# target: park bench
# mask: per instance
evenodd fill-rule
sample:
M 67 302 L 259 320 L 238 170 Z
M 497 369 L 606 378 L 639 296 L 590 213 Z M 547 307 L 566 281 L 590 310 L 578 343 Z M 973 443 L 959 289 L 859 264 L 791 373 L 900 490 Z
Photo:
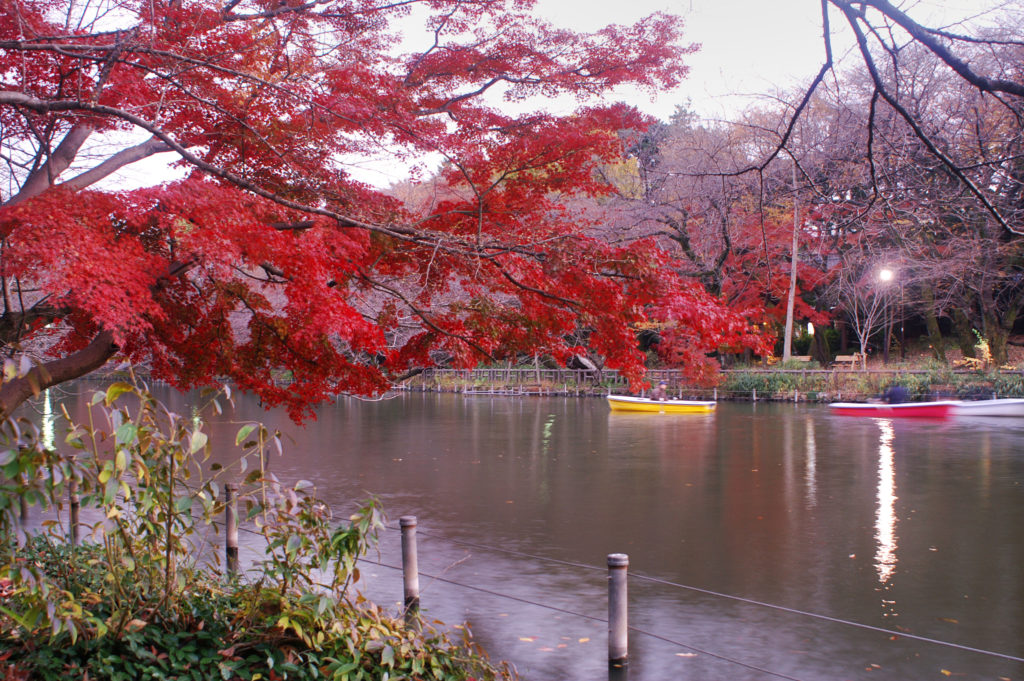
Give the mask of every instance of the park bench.
M 791 360 L 799 362 L 808 363 L 812 359 L 810 355 L 802 355 L 800 356 L 791 356 Z
M 835 367 L 840 367 L 848 369 L 855 369 L 862 365 L 862 359 L 863 355 L 859 352 L 854 354 L 842 355 L 838 355 L 834 358 L 833 365 Z

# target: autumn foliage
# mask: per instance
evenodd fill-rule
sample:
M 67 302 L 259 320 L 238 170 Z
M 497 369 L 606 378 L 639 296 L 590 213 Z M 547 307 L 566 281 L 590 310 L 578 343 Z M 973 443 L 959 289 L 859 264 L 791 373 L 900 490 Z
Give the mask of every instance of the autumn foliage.
M 684 364 L 723 344 L 753 342 L 742 319 L 699 288 L 673 274 L 667 254 L 648 240 L 620 246 L 595 237 L 587 220 L 568 207 L 568 198 L 608 192 L 595 169 L 623 155 L 622 131 L 643 129 L 649 122 L 634 109 L 598 100 L 614 86 L 671 87 L 686 74 L 679 18 L 655 14 L 630 27 L 611 26 L 591 35 L 558 29 L 532 16 L 530 0 L 437 0 L 402 3 L 354 0 L 332 2 L 155 0 L 80 4 L 47 0 L 0 0 L 0 140 L 8 174 L 0 221 L 4 309 L 0 333 L 8 354 L 31 352 L 37 364 L 31 375 L 3 384 L 0 401 L 6 413 L 38 388 L 89 373 L 117 355 L 151 366 L 154 374 L 184 389 L 226 379 L 258 394 L 267 405 L 285 404 L 296 417 L 339 392 L 379 393 L 406 372 L 444 360 L 463 367 L 488 359 L 543 353 L 563 362 L 577 352 L 581 329 L 591 349 L 636 380 L 644 373 L 635 338 L 636 325 L 657 317 L 677 325 Z M 414 182 L 443 187 L 431 200 L 410 204 L 353 176 L 353 163 L 384 153 L 397 165 L 428 157 L 441 167 Z M 180 178 L 166 182 L 158 173 L 140 188 L 125 189 L 112 174 L 146 158 L 174 157 Z M 537 109 L 532 98 L 556 96 L 592 100 L 568 116 Z M 396 48 L 399 29 L 425 25 L 419 47 Z M 277 381 L 283 370 L 295 380 Z

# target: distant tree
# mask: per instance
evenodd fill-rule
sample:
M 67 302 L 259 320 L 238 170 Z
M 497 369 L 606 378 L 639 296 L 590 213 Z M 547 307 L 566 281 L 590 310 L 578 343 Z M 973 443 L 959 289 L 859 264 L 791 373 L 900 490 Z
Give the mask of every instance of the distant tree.
M 791 164 L 782 172 L 775 166 L 758 176 L 736 172 L 776 140 L 757 118 L 763 112 L 748 112 L 739 123 L 704 123 L 682 108 L 668 122 L 651 128 L 630 144 L 630 163 L 604 169 L 619 192 L 601 205 L 606 219 L 605 238 L 621 240 L 656 237 L 664 249 L 675 257 L 678 274 L 699 282 L 707 291 L 772 335 L 780 334 L 789 295 L 794 219 L 794 184 Z M 798 221 L 798 253 L 802 248 L 804 257 L 798 259 L 794 306 L 797 318 L 824 324 L 829 314 L 814 307 L 813 300 L 829 271 L 815 225 L 805 221 L 803 212 Z M 673 355 L 671 342 L 658 346 L 664 357 Z
M 1022 165 L 1018 155 L 995 152 L 978 165 L 972 151 L 946 147 L 934 133 L 932 122 L 943 114 L 939 98 L 924 102 L 917 86 L 922 68 L 932 71 L 933 79 L 941 74 L 972 89 L 985 107 L 1002 108 L 1007 115 L 1003 137 L 1019 139 L 1024 133 L 1024 42 L 1020 37 L 1021 16 L 1013 14 L 1014 2 L 995 7 L 988 14 L 998 19 L 982 29 L 977 22 L 964 30 L 928 27 L 913 18 L 910 13 L 886 0 L 821 0 L 824 58 L 820 70 L 793 109 L 778 146 L 754 166 L 763 168 L 785 149 L 795 127 L 835 66 L 832 42 L 832 19 L 838 15 L 852 33 L 869 88 L 869 97 L 864 99 L 866 128 L 864 152 L 873 169 L 877 141 L 873 134 L 883 106 L 900 118 L 925 151 L 1005 230 L 1015 233 L 1024 233 L 1020 217 L 1021 202 L 1003 206 L 994 197 L 1006 190 L 985 184 L 985 177 L 994 169 L 1007 175 L 1013 195 L 1021 197 Z
M 522 352 L 549 354 L 562 361 L 580 351 L 572 336 L 584 328 L 592 349 L 635 380 L 644 372 L 633 329 L 653 315 L 701 310 L 684 318 L 695 357 L 743 335 L 739 318 L 673 274 L 673 261 L 649 240 L 617 245 L 592 237 L 591 224 L 567 208 L 570 198 L 609 192 L 595 170 L 622 155 L 619 129 L 642 129 L 649 123 L 632 108 L 614 104 L 588 107 L 566 116 L 513 111 L 533 96 L 596 97 L 625 82 L 652 89 L 672 87 L 686 74 L 679 19 L 660 14 L 588 35 L 557 29 L 532 16 L 530 0 L 295 1 L 291 0 L 129 0 L 80 3 L 43 0 L 0 0 L 0 157 L 6 170 L 0 220 L 0 279 L 3 297 L 0 342 L 9 357 L 30 357 L 34 368 L 0 386 L 0 414 L 7 414 L 36 390 L 92 372 L 116 356 L 150 364 L 154 374 L 186 389 L 226 378 L 301 417 L 311 406 L 341 392 L 373 393 L 441 356 L 460 366 Z M 413 205 L 352 178 L 350 165 L 385 150 L 398 162 L 427 155 L 442 160 L 443 193 Z M 158 154 L 172 155 L 185 178 L 127 191 L 98 183 L 122 168 Z M 414 9 L 426 18 L 426 47 L 402 56 L 395 52 L 397 28 Z M 274 380 L 282 368 L 292 374 L 287 385 Z
M 822 99 L 835 111 L 826 117 L 847 122 L 848 139 L 841 145 L 854 150 L 853 162 L 826 169 L 827 181 L 814 183 L 832 196 L 832 224 L 844 239 L 870 239 L 872 252 L 886 251 L 898 270 L 906 307 L 924 318 L 935 355 L 945 357 L 938 319 L 949 317 L 964 354 L 973 354 L 977 331 L 985 337 L 997 362 L 1006 361 L 1006 343 L 1024 303 L 1024 271 L 1020 265 L 1024 239 L 1018 231 L 1022 216 L 1022 136 L 1017 109 L 987 94 L 945 67 L 921 44 L 911 43 L 900 48 L 898 68 L 879 74 L 884 86 L 900 95 L 918 123 L 912 125 L 899 109 L 879 100 L 876 78 L 852 72 L 828 87 L 821 88 L 795 130 L 802 131 L 820 116 Z M 995 68 L 991 46 L 972 45 L 961 50 L 975 68 Z M 951 158 L 985 193 L 984 204 L 948 163 Z M 933 146 L 943 150 L 945 161 L 934 154 Z

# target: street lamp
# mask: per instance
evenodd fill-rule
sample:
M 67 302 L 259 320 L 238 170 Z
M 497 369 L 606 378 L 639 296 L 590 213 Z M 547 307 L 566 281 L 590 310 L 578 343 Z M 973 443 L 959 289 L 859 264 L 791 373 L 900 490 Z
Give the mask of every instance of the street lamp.
M 886 297 L 884 310 L 885 316 L 885 335 L 883 343 L 883 361 L 886 365 L 889 360 L 889 354 L 892 325 L 891 313 L 887 299 Z M 884 267 L 878 271 L 878 279 L 887 289 L 888 285 L 895 277 L 895 271 L 888 267 Z
M 901 280 L 900 285 L 899 317 L 900 315 L 900 353 L 901 359 L 905 359 L 905 343 L 903 321 L 903 288 Z M 889 349 L 892 330 L 892 314 L 887 303 L 886 307 L 887 321 L 887 327 L 884 345 L 884 362 L 888 362 Z M 883 266 L 878 273 L 878 279 L 882 284 L 887 285 L 897 278 L 897 270 L 888 266 Z

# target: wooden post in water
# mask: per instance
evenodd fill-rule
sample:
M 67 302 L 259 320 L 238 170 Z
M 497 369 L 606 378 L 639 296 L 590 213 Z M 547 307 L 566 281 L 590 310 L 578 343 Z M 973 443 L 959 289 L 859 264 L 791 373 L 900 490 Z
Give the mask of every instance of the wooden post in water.
M 420 600 L 418 574 L 418 562 L 416 538 L 417 516 L 402 516 L 400 520 L 404 591 L 405 618 L 407 623 L 417 619 L 420 606 Z
M 627 554 L 616 553 L 607 555 L 608 573 L 608 650 L 609 666 L 613 668 L 624 667 L 628 664 L 628 619 L 627 574 L 629 559 Z
M 73 547 L 77 546 L 79 541 L 80 513 L 80 498 L 78 492 L 78 483 L 76 479 L 71 479 L 68 484 L 69 500 L 69 530 L 70 542 Z
M 238 573 L 239 561 L 239 552 L 237 506 L 236 494 L 239 486 L 235 483 L 226 483 L 225 488 L 225 546 L 226 568 L 229 576 L 234 576 Z

